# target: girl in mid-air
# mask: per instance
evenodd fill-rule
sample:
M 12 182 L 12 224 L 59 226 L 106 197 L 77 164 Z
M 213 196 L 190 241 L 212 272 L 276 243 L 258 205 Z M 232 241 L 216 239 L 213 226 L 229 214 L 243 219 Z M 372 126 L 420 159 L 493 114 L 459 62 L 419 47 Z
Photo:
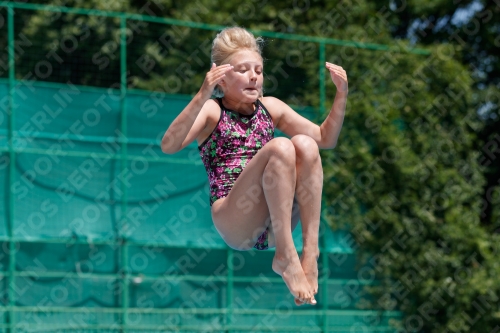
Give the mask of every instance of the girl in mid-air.
M 216 228 L 228 246 L 240 250 L 276 248 L 272 266 L 273 270 L 282 277 L 298 305 L 305 303 L 316 304 L 314 296 L 318 290 L 318 274 L 317 261 L 319 254 L 318 245 L 323 174 L 319 149 L 331 149 L 336 146 L 344 116 L 348 90 L 347 74 L 341 67 L 330 63 L 325 64 L 337 89 L 335 99 L 329 114 L 324 122 L 319 126 L 304 118 L 279 99 L 262 95 L 264 65 L 261 53 L 262 38 L 256 38 L 244 28 L 234 27 L 222 30 L 213 41 L 211 56 L 211 66 L 199 91 L 171 124 L 163 137 L 161 145 L 163 153 L 174 154 L 197 139 L 199 151 L 209 177 L 211 214 Z M 292 232 L 300 219 L 302 225 L 303 249 L 300 259 L 293 242 Z M 291 138 L 274 138 L 275 127 Z

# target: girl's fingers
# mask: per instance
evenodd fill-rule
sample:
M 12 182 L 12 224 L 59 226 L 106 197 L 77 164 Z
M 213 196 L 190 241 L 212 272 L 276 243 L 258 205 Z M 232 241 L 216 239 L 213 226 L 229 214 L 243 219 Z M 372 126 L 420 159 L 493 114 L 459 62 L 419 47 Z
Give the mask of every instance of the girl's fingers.
M 342 72 L 336 71 L 332 71 L 334 70 L 330 71 L 331 73 L 336 75 L 344 77 L 345 75 L 346 77 L 346 74 Z
M 329 62 L 324 62 L 328 65 L 334 66 L 341 67 L 339 66 Z
M 346 72 L 342 70 L 343 71 L 336 69 L 329 69 L 331 73 L 333 73 L 340 76 L 344 77 L 346 76 Z
M 342 67 L 338 66 L 327 65 L 326 67 L 331 70 L 334 70 L 345 71 Z
M 226 76 L 225 73 L 223 73 L 217 76 L 217 81 L 218 81 L 225 77 Z
M 231 68 L 227 68 L 223 70 L 215 71 L 211 73 L 208 74 L 212 76 L 212 77 L 216 78 L 220 77 L 225 76 L 225 74 L 231 70 L 232 70 L 232 66 Z
M 228 72 L 233 69 L 233 66 L 223 66 L 225 67 L 220 66 L 216 68 L 214 68 L 210 71 L 215 74 L 221 73 L 225 73 Z
M 232 70 L 234 68 L 231 66 L 229 67 L 219 68 L 219 67 L 213 70 L 211 70 L 208 74 L 207 72 L 207 77 L 213 77 L 211 78 L 222 76 L 220 75 L 224 75 L 228 72 Z
M 212 75 L 210 81 L 214 83 L 212 84 L 217 84 L 226 76 L 225 72 L 221 72 L 217 73 L 214 73 L 213 77 Z
M 344 74 L 346 73 L 346 72 L 342 70 L 330 68 L 327 69 L 331 72 Z
M 340 66 L 330 63 L 327 62 L 325 66 L 330 69 L 331 68 L 342 70 L 344 69 Z
M 210 69 L 215 70 L 227 70 L 229 68 L 233 68 L 233 66 L 229 64 L 223 64 L 225 65 L 218 66 L 214 66 Z
M 207 73 L 206 78 L 210 81 L 217 81 L 224 77 L 226 73 L 233 69 L 233 66 L 227 64 L 219 66 L 215 66 L 215 64 L 213 64 L 211 70 Z

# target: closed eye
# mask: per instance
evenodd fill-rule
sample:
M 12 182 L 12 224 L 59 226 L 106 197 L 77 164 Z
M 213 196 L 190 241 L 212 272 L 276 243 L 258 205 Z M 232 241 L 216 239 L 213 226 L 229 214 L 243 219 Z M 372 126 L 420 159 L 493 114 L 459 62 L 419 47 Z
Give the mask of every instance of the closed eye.
M 245 73 L 249 70 L 245 69 L 239 69 L 241 70 L 236 70 L 236 72 L 244 74 Z M 255 71 L 256 76 L 257 75 L 261 75 L 262 73 L 262 72 L 260 69 L 259 71 Z

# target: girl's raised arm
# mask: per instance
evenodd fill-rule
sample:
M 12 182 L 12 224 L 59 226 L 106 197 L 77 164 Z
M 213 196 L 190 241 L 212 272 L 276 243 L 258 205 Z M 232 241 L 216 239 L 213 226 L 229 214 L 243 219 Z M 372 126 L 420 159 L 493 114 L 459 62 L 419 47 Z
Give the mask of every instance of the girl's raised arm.
M 300 134 L 306 135 L 314 139 L 317 143 L 320 149 L 333 149 L 337 144 L 338 139 L 343 123 L 347 101 L 348 89 L 348 83 L 346 71 L 342 67 L 327 62 L 325 65 L 329 71 L 333 82 L 337 89 L 334 102 L 328 115 L 322 124 L 319 126 L 299 114 L 286 104 L 278 99 L 271 97 L 267 97 L 265 105 L 276 110 L 278 121 L 276 127 L 285 134 L 290 137 Z
M 217 66 L 213 62 L 211 69 L 206 75 L 205 79 L 200 89 L 190 102 L 169 126 L 162 139 L 161 148 L 164 153 L 173 154 L 179 151 L 194 140 L 203 129 L 205 125 L 205 120 L 198 118 L 200 112 L 210 98 L 215 87 L 225 75 L 229 71 L 234 67 L 228 64 Z

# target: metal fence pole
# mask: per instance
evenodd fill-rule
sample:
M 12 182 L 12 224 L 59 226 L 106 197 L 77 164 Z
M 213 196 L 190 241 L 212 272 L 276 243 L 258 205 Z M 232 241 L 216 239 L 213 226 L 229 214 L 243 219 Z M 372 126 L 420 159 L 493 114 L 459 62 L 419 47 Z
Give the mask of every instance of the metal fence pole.
M 328 333 L 328 291 L 329 283 L 328 285 L 329 271 L 328 249 L 327 246 L 326 233 L 328 229 L 328 225 L 326 221 L 320 216 L 320 223 L 322 220 L 323 228 L 323 232 L 320 239 L 321 257 L 322 258 L 321 263 L 322 270 L 321 285 L 322 295 L 321 293 L 322 305 L 322 315 L 323 319 L 322 326 L 322 333 Z
M 233 307 L 233 285 L 234 283 L 233 278 L 234 274 L 233 267 L 233 258 L 234 254 L 232 248 L 228 247 L 227 254 L 227 267 L 228 271 L 227 276 L 227 311 L 225 315 L 226 317 L 225 323 L 230 326 L 232 325 Z M 225 332 L 231 333 L 230 328 Z
M 322 267 L 323 273 L 321 281 L 322 299 L 322 332 L 324 333 L 328 332 L 328 271 L 329 273 L 328 264 L 328 258 L 326 242 L 326 228 L 328 227 L 321 213 L 320 218 L 320 222 L 323 221 L 323 227 L 325 228 L 321 236 L 320 243 L 322 262 Z M 325 73 L 326 49 L 325 43 L 319 43 L 319 89 L 320 97 L 319 114 L 323 117 L 326 101 Z M 326 203 L 322 200 L 322 206 Z
M 127 113 L 126 106 L 127 84 L 126 31 L 126 16 L 120 16 L 120 89 L 121 93 L 120 104 L 121 126 L 121 133 L 120 137 L 121 145 L 121 171 L 123 175 L 127 171 L 127 143 L 126 139 L 127 133 Z M 129 246 L 127 241 L 124 236 L 122 245 L 120 245 L 122 257 L 122 268 L 123 272 L 122 289 L 122 316 L 123 332 L 127 332 L 129 297 L 129 283 L 130 275 L 128 267 L 129 256 L 128 254 Z M 122 210 L 120 228 L 120 236 L 123 237 L 122 232 L 129 229 L 127 228 L 123 228 L 125 222 L 127 224 L 127 196 L 128 192 L 125 182 L 121 182 L 122 197 L 121 210 Z
M 13 143 L 15 124 L 14 97 L 15 75 L 14 30 L 14 8 L 9 4 L 7 8 L 8 16 L 8 47 L 9 81 L 9 103 L 8 114 L 10 115 L 9 120 L 8 140 L 10 161 L 9 172 L 9 212 L 8 219 L 9 265 L 9 277 L 8 295 L 9 317 L 11 328 L 10 332 L 15 333 L 16 331 L 16 320 L 14 311 L 15 303 L 15 298 L 14 294 L 15 290 L 15 272 L 16 260 L 15 262 L 16 248 L 13 238 L 14 218 L 15 201 L 11 189 L 14 182 L 15 174 L 15 157 Z
M 326 62 L 325 47 L 326 49 L 325 43 L 319 43 L 319 86 L 320 100 L 319 111 L 320 115 L 323 115 L 323 110 L 325 106 L 326 97 L 325 76 L 325 60 Z

